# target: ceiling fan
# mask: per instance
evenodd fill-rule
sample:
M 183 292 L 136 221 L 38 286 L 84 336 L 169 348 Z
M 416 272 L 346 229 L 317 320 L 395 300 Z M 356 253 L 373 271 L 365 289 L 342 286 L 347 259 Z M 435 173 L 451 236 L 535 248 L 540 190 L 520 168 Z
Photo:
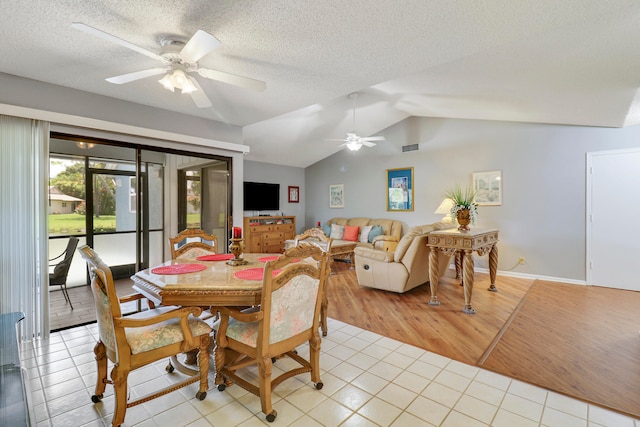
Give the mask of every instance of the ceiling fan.
M 376 144 L 370 141 L 383 141 L 386 139 L 382 136 L 364 137 L 358 136 L 355 132 L 355 122 L 356 104 L 356 100 L 358 96 L 357 91 L 348 95 L 349 99 L 353 99 L 353 129 L 354 129 L 351 133 L 347 133 L 347 137 L 344 139 L 329 139 L 326 141 L 343 141 L 344 143 L 337 148 L 347 147 L 350 151 L 356 151 L 360 149 L 363 145 L 367 147 L 374 147 Z
M 198 61 L 219 46 L 221 42 L 214 36 L 202 30 L 198 30 L 187 43 L 167 37 L 160 40 L 160 49 L 158 54 L 138 46 L 105 32 L 80 22 L 73 22 L 71 27 L 122 46 L 162 62 L 163 66 L 134 72 L 112 77 L 105 79 L 110 83 L 123 84 L 158 75 L 164 74 L 163 78 L 159 80 L 163 87 L 173 92 L 177 87 L 181 92 L 190 94 L 195 104 L 200 108 L 206 108 L 212 105 L 196 79 L 188 74 L 196 72 L 202 77 L 253 90 L 262 91 L 266 89 L 266 83 L 255 79 L 210 69 L 199 67 Z

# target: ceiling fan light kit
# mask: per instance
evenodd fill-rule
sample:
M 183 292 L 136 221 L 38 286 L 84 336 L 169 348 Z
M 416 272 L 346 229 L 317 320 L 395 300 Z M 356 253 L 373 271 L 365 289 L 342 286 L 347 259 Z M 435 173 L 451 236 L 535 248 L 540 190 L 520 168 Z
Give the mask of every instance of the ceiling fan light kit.
M 364 137 L 358 136 L 355 131 L 355 124 L 356 102 L 357 97 L 358 93 L 355 92 L 348 95 L 348 98 L 353 99 L 353 127 L 354 131 L 350 133 L 347 133 L 347 137 L 344 139 L 330 139 L 327 141 L 343 141 L 344 143 L 337 148 L 347 147 L 351 151 L 358 151 L 363 145 L 369 147 L 374 147 L 376 144 L 370 141 L 383 141 L 386 139 L 382 136 Z
M 179 88 L 182 94 L 190 94 L 197 107 L 204 108 L 212 106 L 210 101 L 196 80 L 188 74 L 197 73 L 202 77 L 248 89 L 261 91 L 266 89 L 266 83 L 261 81 L 220 71 L 199 67 L 198 61 L 220 45 L 220 41 L 214 36 L 202 30 L 198 30 L 186 43 L 167 36 L 160 41 L 159 55 L 150 51 L 98 29 L 79 22 L 73 22 L 71 27 L 135 51 L 163 63 L 164 67 L 149 69 L 112 77 L 106 79 L 109 83 L 122 84 L 157 75 L 165 74 L 159 81 L 164 88 L 172 92 Z

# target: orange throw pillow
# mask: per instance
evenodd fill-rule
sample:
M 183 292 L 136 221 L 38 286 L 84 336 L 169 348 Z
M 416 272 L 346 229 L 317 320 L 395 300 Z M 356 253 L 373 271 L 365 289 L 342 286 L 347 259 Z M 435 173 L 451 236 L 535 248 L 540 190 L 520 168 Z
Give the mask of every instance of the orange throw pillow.
M 357 241 L 358 234 L 359 230 L 359 226 L 351 226 L 345 225 L 344 227 L 344 231 L 343 240 L 352 241 Z

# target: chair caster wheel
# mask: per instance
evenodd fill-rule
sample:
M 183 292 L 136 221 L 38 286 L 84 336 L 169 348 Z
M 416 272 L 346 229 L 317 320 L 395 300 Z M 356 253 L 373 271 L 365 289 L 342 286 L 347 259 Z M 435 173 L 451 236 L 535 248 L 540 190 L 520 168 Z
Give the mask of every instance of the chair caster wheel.
M 99 395 L 93 395 L 91 396 L 91 400 L 93 403 L 97 403 L 101 402 L 103 395 L 101 394 Z
M 321 390 L 323 388 L 323 384 L 322 382 L 318 382 L 315 386 L 315 387 L 317 390 Z
M 277 413 L 275 410 L 266 416 L 266 420 L 269 422 L 273 422 L 276 419 Z
M 165 370 L 169 373 L 173 373 L 175 370 L 174 366 L 170 363 L 166 366 Z
M 276 357 L 272 357 L 271 359 L 272 363 L 275 363 L 277 359 Z
M 207 392 L 200 392 L 200 391 L 196 393 L 196 398 L 201 401 L 204 400 L 207 394 Z
M 226 384 L 219 384 L 217 387 L 218 391 L 222 391 L 221 392 L 225 390 L 226 388 Z

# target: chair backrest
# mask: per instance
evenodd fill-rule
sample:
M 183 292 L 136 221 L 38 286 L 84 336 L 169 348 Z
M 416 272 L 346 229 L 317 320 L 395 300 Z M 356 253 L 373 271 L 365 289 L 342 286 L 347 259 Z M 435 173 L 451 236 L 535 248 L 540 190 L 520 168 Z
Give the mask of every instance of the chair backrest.
M 321 297 L 329 271 L 328 253 L 323 251 L 316 245 L 304 243 L 287 250 L 279 259 L 265 263 L 264 271 L 262 297 L 260 309 L 264 312 L 262 321 L 258 331 L 258 346 L 272 345 L 305 332 L 318 333 L 320 313 Z M 274 270 L 281 270 L 277 275 L 273 277 Z M 316 262 L 297 261 L 312 259 Z
M 169 242 L 171 251 L 171 259 L 184 258 L 196 258 L 202 255 L 214 254 L 218 252 L 218 246 L 217 237 L 207 233 L 203 230 L 199 229 L 185 229 L 173 238 L 169 238 Z
M 77 237 L 70 237 L 65 250 L 63 259 L 55 265 L 53 272 L 49 277 L 49 281 L 50 285 L 59 285 L 66 284 L 68 274 L 79 240 Z M 62 256 L 61 254 L 58 258 Z
M 319 228 L 313 228 L 306 230 L 303 234 L 295 236 L 295 246 L 298 246 L 301 242 L 313 244 L 319 247 L 322 251 L 326 252 L 330 252 L 332 246 L 333 240 L 332 238 L 326 236 L 323 231 Z
M 95 251 L 88 246 L 85 245 L 79 248 L 79 252 L 87 264 L 91 281 L 90 285 L 94 298 L 100 340 L 106 346 L 108 350 L 118 354 L 115 330 L 112 319 L 121 317 L 121 310 L 119 300 L 115 290 L 115 286 L 112 274 L 110 269 L 101 259 Z

